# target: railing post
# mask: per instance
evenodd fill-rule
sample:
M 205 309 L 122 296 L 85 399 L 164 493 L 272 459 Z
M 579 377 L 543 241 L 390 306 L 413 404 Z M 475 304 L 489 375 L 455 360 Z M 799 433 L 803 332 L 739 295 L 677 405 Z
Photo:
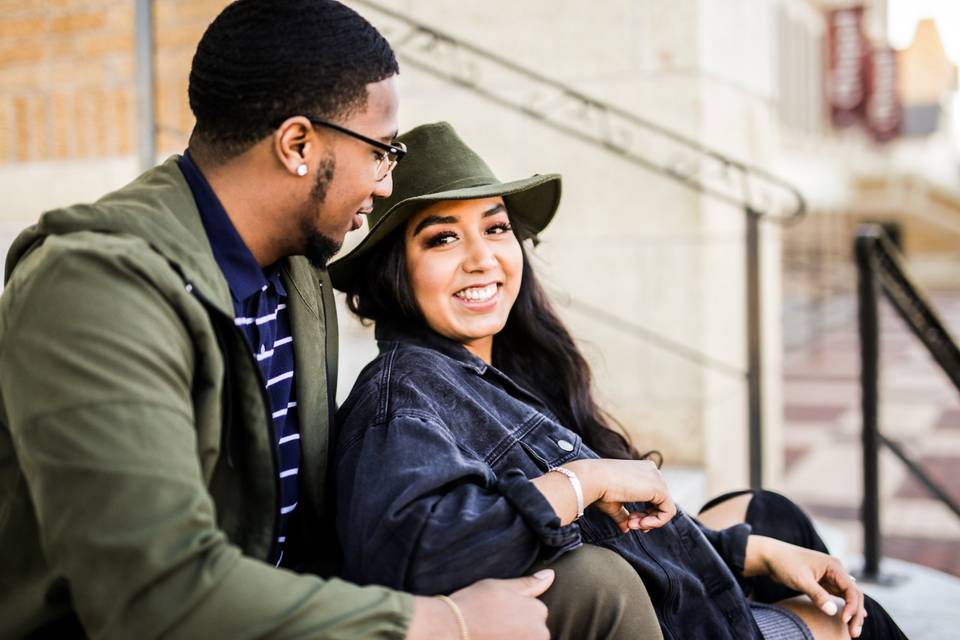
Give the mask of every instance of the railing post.
M 745 210 L 746 218 L 746 302 L 748 418 L 749 479 L 751 488 L 758 489 L 762 487 L 763 464 L 762 435 L 762 346 L 761 323 L 760 237 L 760 213 L 747 206 Z
M 866 231 L 857 234 L 854 248 L 858 274 L 858 312 L 861 354 L 863 477 L 863 498 L 862 509 L 864 566 L 862 572 L 864 578 L 875 581 L 879 579 L 879 563 L 881 552 L 879 488 L 879 453 L 880 441 L 878 428 L 879 344 L 878 284 L 874 267 L 874 252 L 877 239 L 875 232 Z
M 141 172 L 151 168 L 156 162 L 155 71 L 153 0 L 135 0 L 136 55 L 137 144 L 139 168 Z

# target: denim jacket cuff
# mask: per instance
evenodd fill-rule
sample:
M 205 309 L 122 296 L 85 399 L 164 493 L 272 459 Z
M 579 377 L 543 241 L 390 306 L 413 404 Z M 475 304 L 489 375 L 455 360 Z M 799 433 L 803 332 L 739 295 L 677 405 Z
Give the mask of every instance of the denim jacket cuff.
M 518 512 L 531 529 L 549 549 L 545 549 L 541 555 L 544 560 L 551 561 L 563 553 L 582 545 L 580 527 L 574 522 L 563 527 L 559 518 L 551 505 L 536 486 L 518 469 L 510 469 L 499 477 L 497 484 L 497 490 Z
M 752 531 L 751 525 L 742 523 L 720 530 L 711 529 L 703 525 L 699 520 L 695 520 L 708 540 L 728 567 L 743 591 L 748 594 L 751 590 L 752 581 L 744 576 L 746 549 L 748 538 Z

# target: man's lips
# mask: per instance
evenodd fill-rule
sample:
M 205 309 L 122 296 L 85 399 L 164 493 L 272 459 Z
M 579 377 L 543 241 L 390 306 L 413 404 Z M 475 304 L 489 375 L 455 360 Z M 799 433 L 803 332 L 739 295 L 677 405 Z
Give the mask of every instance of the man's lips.
M 362 209 L 355 212 L 350 231 L 354 231 L 360 229 L 363 225 L 363 220 L 365 215 L 369 215 L 373 209 Z

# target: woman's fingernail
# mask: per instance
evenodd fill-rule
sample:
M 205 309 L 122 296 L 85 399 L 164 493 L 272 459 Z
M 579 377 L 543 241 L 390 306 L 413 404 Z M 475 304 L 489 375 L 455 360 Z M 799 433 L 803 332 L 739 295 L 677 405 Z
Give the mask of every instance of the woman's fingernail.
M 532 575 L 539 579 L 544 580 L 549 579 L 553 574 L 552 570 L 545 569 L 537 572 Z
M 838 609 L 836 603 L 830 601 L 823 605 L 822 610 L 824 613 L 830 616 L 836 615 Z
M 854 635 L 855 637 L 859 637 L 861 634 L 862 630 L 862 626 L 859 626 L 854 629 Z

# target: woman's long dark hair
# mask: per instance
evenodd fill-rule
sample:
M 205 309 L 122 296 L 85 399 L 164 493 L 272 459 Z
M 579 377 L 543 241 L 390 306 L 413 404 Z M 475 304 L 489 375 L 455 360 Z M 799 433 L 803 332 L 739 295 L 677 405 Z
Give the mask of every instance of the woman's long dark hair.
M 519 384 L 540 398 L 564 426 L 578 433 L 586 444 L 601 457 L 627 459 L 649 457 L 656 452 L 641 456 L 631 445 L 621 426 L 594 401 L 592 390 L 592 378 L 589 366 L 540 285 L 529 262 L 522 241 L 533 236 L 511 217 L 511 222 L 521 247 L 523 262 L 521 287 L 505 326 L 493 341 L 493 364 Z M 416 303 L 405 267 L 404 224 L 382 241 L 382 248 L 373 252 L 354 276 L 346 291 L 348 308 L 362 318 L 391 325 L 401 330 L 421 329 L 427 325 Z

